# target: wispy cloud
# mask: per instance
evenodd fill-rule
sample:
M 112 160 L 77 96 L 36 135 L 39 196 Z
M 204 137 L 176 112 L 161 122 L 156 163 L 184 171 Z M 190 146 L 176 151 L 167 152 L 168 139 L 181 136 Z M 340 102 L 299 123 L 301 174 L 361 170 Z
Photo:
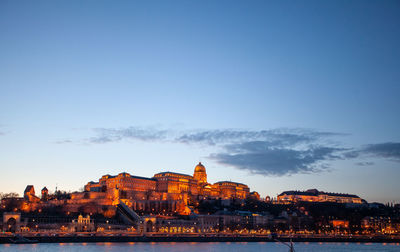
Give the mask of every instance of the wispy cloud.
M 374 162 L 356 162 L 355 164 L 359 166 L 369 166 L 374 165 Z
M 73 143 L 73 140 L 69 139 L 62 139 L 64 140 L 60 140 L 53 142 L 56 144 L 66 144 Z
M 284 129 L 262 130 L 258 131 L 244 130 L 238 130 L 229 129 L 225 130 L 211 130 L 191 132 L 183 134 L 176 139 L 178 142 L 187 143 L 204 143 L 214 145 L 223 143 L 251 141 L 261 140 L 266 141 L 274 145 L 285 146 L 301 143 L 311 142 L 323 137 L 333 136 L 339 134 L 328 132 L 320 132 L 304 129 Z
M 297 128 L 293 129 L 285 128 L 265 130 L 248 130 L 228 129 L 206 130 L 191 130 L 181 131 L 166 129 L 160 129 L 156 127 L 129 127 L 127 128 L 99 128 L 93 129 L 95 136 L 88 138 L 86 142 L 93 144 L 102 144 L 126 140 L 141 141 L 164 142 L 195 145 L 212 146 L 213 152 L 207 157 L 220 164 L 230 166 L 253 173 L 269 176 L 279 176 L 300 173 L 314 173 L 329 170 L 330 161 L 342 159 L 355 159 L 364 156 L 371 156 L 400 161 L 400 143 L 391 143 L 371 144 L 358 148 L 347 148 L 334 140 L 338 137 L 346 134 Z M 354 164 L 360 166 L 373 165 L 373 162 L 359 162 Z M 67 140 L 59 143 L 70 143 Z
M 342 158 L 336 153 L 343 149 L 321 146 L 316 146 L 307 148 L 303 150 L 299 150 L 287 148 L 281 148 L 273 147 L 267 142 L 257 142 L 248 142 L 240 144 L 226 146 L 226 152 L 213 154 L 212 153 L 211 158 L 222 164 L 230 165 L 238 169 L 249 171 L 256 174 L 281 176 L 286 174 L 305 173 L 319 172 L 325 170 L 329 167 L 324 161 Z
M 307 129 L 291 129 L 251 130 L 223 129 L 215 130 L 192 130 L 181 132 L 170 130 L 162 130 L 155 128 L 148 128 L 130 127 L 117 129 L 103 128 L 94 129 L 96 136 L 89 139 L 89 143 L 106 143 L 127 140 L 154 141 L 164 141 L 187 144 L 198 144 L 216 147 L 220 152 L 210 154 L 209 158 L 221 164 L 235 167 L 239 169 L 247 170 L 251 172 L 266 175 L 279 175 L 299 173 L 315 172 L 328 169 L 328 165 L 324 161 L 340 158 L 336 153 L 343 150 L 343 149 L 322 144 L 324 139 L 344 134 L 329 132 L 323 132 Z
M 161 130 L 150 128 L 130 127 L 128 128 L 121 128 L 117 129 L 107 128 L 97 128 L 93 130 L 97 133 L 97 136 L 90 138 L 88 142 L 95 143 L 104 143 L 115 142 L 120 141 L 126 139 L 146 141 L 150 141 L 163 140 L 167 138 L 168 130 Z
M 358 155 L 370 155 L 378 157 L 385 158 L 395 161 L 400 162 L 400 143 L 391 142 L 387 142 L 385 143 L 371 144 L 367 145 L 357 152 Z

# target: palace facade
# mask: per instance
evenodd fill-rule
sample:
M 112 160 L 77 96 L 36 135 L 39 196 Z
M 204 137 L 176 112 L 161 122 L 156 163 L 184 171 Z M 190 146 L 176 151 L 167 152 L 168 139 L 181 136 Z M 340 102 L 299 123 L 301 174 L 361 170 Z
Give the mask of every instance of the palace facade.
M 278 195 L 278 202 L 283 203 L 289 203 L 302 201 L 315 202 L 326 202 L 347 203 L 351 203 L 360 204 L 364 202 L 359 196 L 350 194 L 332 193 L 323 192 L 316 189 L 310 189 L 306 191 L 285 191 Z
M 41 200 L 35 195 L 33 186 L 28 186 L 25 192 L 25 198 L 29 203 L 29 210 L 37 209 L 51 205 L 63 205 L 65 211 L 74 212 L 82 212 L 103 213 L 112 211 L 108 215 L 113 214 L 114 209 L 113 206 L 118 205 L 121 201 L 136 211 L 160 213 L 159 212 L 167 213 L 190 214 L 193 210 L 189 207 L 199 200 L 206 199 L 221 199 L 225 200 L 229 199 L 244 200 L 250 196 L 250 191 L 248 186 L 244 184 L 228 181 L 222 181 L 212 184 L 207 182 L 207 175 L 205 166 L 201 162 L 195 166 L 193 175 L 183 174 L 168 171 L 155 174 L 152 178 L 135 176 L 125 172 L 115 175 L 104 175 L 96 182 L 91 181 L 84 186 L 84 192 L 79 192 L 71 193 L 69 198 L 62 201 L 52 200 L 48 198 L 48 189 L 43 187 Z
M 85 199 L 102 200 L 105 205 L 114 205 L 118 204 L 120 200 L 135 210 L 177 212 L 181 214 L 190 214 L 191 210 L 189 206 L 194 202 L 201 199 L 246 199 L 250 193 L 249 187 L 247 185 L 235 182 L 223 181 L 212 184 L 207 182 L 207 175 L 205 166 L 201 162 L 195 166 L 193 175 L 184 174 L 167 171 L 155 174 L 152 178 L 134 176 L 128 173 L 121 173 L 115 176 L 107 175 L 102 176 L 98 182 L 90 182 L 84 187 L 85 191 L 71 194 L 71 200 Z
M 225 181 L 218 182 L 213 184 L 207 183 L 207 175 L 205 166 L 201 162 L 195 166 L 193 175 L 184 174 L 167 171 L 155 174 L 152 178 L 148 178 L 130 175 L 129 173 L 121 173 L 115 176 L 107 175 L 102 176 L 98 182 L 90 182 L 84 187 L 86 192 L 73 194 L 72 198 L 80 197 L 81 194 L 88 194 L 88 198 L 97 198 L 98 193 L 102 193 L 104 197 L 109 199 L 114 202 L 121 199 L 129 203 L 129 201 L 152 200 L 183 200 L 185 204 L 190 200 L 205 198 L 222 199 L 246 199 L 249 195 L 250 191 L 248 186 L 240 183 Z

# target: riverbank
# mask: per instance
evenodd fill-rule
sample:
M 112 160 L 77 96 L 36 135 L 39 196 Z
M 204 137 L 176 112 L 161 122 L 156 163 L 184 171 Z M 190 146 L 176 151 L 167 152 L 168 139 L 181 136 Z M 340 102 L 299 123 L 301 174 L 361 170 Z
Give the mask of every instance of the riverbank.
M 120 235 L 116 236 L 33 236 L 35 237 L 25 236 L 29 239 L 39 243 L 86 243 L 109 242 L 185 242 L 275 242 L 275 240 L 269 237 L 243 236 L 129 236 Z M 361 243 L 400 243 L 400 238 L 388 237 L 310 237 L 295 237 L 291 238 L 293 242 L 338 242 Z M 2 236 L 0 239 L 0 244 L 12 244 L 15 239 L 12 237 Z M 280 241 L 286 242 L 291 239 L 288 237 L 278 237 Z

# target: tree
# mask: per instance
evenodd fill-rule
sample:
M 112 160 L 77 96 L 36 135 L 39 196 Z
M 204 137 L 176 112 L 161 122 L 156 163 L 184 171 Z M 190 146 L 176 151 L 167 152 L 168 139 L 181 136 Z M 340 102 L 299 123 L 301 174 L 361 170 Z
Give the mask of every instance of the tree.
M 57 190 L 54 195 L 55 198 L 59 200 L 69 199 L 71 198 L 70 193 L 66 192 L 67 191 L 63 191 Z
M 20 208 L 21 204 L 21 201 L 17 198 L 19 197 L 18 193 L 12 192 L 10 193 L 1 193 L 0 198 L 1 206 L 2 204 L 3 208 L 2 210 L 11 211 L 15 211 L 15 208 Z
M 9 192 L 11 193 L 0 193 L 0 200 L 4 198 L 15 198 L 19 197 L 19 194 L 14 192 Z

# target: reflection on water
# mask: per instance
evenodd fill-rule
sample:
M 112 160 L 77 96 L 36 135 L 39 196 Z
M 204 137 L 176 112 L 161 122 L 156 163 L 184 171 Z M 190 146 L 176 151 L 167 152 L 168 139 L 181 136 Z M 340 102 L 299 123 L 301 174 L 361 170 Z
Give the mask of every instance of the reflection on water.
M 161 252 L 211 252 L 215 251 L 222 252 L 250 252 L 255 251 L 259 252 L 264 251 L 278 251 L 287 252 L 288 248 L 284 245 L 279 243 L 260 242 L 256 243 L 248 242 L 240 242 L 236 243 L 232 242 L 212 242 L 202 243 L 198 242 L 178 243 L 150 243 L 130 242 L 128 243 L 69 243 L 47 244 L 34 244 L 14 245 L 6 244 L 0 245 L 0 252 L 22 251 L 33 252 L 73 252 L 77 251 L 94 252 L 115 252 L 126 251 Z M 296 243 L 295 248 L 297 252 L 305 251 L 316 252 L 322 251 L 326 252 L 351 251 L 366 251 L 370 252 L 377 251 L 400 251 L 400 243 L 384 243 L 380 244 L 374 243 L 317 243 L 307 242 L 305 243 Z

